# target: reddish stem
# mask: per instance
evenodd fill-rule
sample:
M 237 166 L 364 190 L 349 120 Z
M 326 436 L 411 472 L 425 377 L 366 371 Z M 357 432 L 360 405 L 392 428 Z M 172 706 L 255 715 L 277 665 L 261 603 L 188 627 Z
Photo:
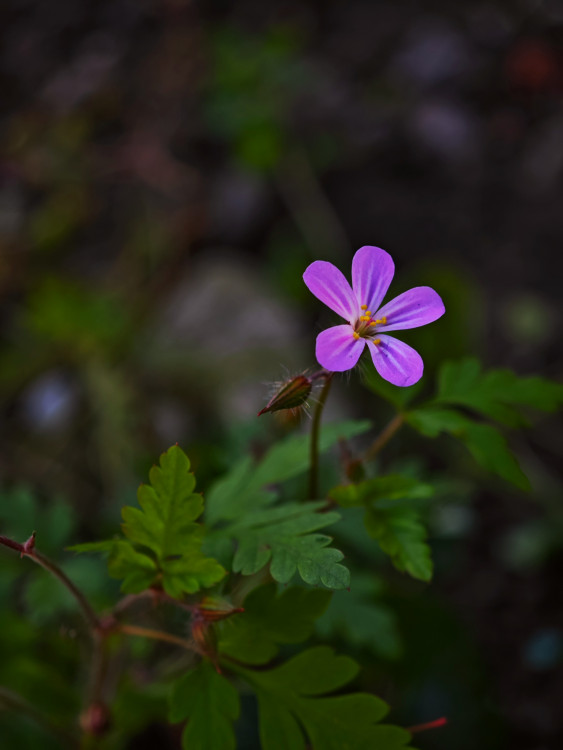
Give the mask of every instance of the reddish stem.
M 410 733 L 413 734 L 441 727 L 448 723 L 446 717 L 442 717 L 435 720 L 425 723 L 417 725 L 407 728 Z

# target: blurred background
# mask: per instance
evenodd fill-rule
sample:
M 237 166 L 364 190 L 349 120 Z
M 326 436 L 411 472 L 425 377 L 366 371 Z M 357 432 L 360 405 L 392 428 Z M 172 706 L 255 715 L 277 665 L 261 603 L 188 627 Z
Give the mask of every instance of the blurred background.
M 4 0 L 0 12 L 0 305 L 0 528 L 24 539 L 35 527 L 44 550 L 62 559 L 64 545 L 108 534 L 158 454 L 177 440 L 191 456 L 201 490 L 245 449 L 290 429 L 269 417 L 254 417 L 269 397 L 267 383 L 314 365 L 314 337 L 327 318 L 300 279 L 306 265 L 316 259 L 332 260 L 347 273 L 352 254 L 362 244 L 380 245 L 392 254 L 398 267 L 392 296 L 414 285 L 429 284 L 443 296 L 448 315 L 409 338 L 426 360 L 425 388 L 432 393 L 434 369 L 442 360 L 475 353 L 487 364 L 562 379 L 560 254 L 563 247 L 563 4 L 557 0 L 468 1 L 415 3 L 399 0 L 197 2 L 189 0 Z M 535 490 L 529 496 L 488 480 L 458 453 L 444 456 L 406 432 L 390 448 L 392 458 L 413 447 L 444 480 L 444 491 L 430 515 L 437 572 L 429 588 L 385 571 L 382 596 L 393 623 L 390 647 L 354 647 L 368 674 L 366 685 L 393 703 L 392 721 L 411 725 L 447 714 L 449 726 L 417 737 L 420 749 L 546 750 L 563 747 L 563 664 L 561 423 L 550 417 L 512 442 Z M 45 662 L 55 663 L 62 684 L 48 683 L 51 702 L 76 710 L 65 690 L 74 679 L 71 636 L 60 627 L 65 601 L 9 553 L 0 552 L 0 681 L 45 704 Z M 328 418 L 366 416 L 383 425 L 388 412 L 354 375 L 336 385 Z M 102 570 L 93 560 L 74 559 L 67 568 L 101 605 L 112 600 Z M 17 748 L 37 730 L 0 714 L 0 728 Z M 133 727 L 137 749 L 163 741 L 156 707 L 154 725 Z

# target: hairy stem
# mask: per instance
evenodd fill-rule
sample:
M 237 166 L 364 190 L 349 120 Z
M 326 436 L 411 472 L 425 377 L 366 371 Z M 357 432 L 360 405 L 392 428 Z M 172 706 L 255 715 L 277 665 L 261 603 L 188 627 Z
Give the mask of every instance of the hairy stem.
M 23 544 L 0 535 L 0 544 L 15 550 L 19 552 L 21 557 L 27 557 L 42 567 L 53 575 L 72 595 L 79 605 L 92 633 L 100 629 L 101 625 L 100 621 L 94 610 L 85 596 L 64 572 L 63 570 L 47 557 L 35 549 L 35 536 L 34 534 Z
M 404 415 L 399 413 L 390 421 L 377 437 L 369 448 L 365 452 L 363 456 L 363 460 L 373 459 L 391 439 L 404 423 Z
M 77 736 L 52 722 L 50 718 L 42 713 L 20 696 L 16 694 L 4 687 L 0 685 L 0 705 L 4 706 L 11 711 L 20 713 L 26 715 L 49 732 L 60 741 L 63 746 L 75 750 L 79 747 L 79 741 Z
M 325 382 L 320 393 L 313 418 L 311 431 L 310 450 L 310 464 L 309 487 L 308 498 L 315 499 L 318 493 L 319 450 L 319 442 L 320 426 L 322 414 L 330 389 L 333 377 L 333 373 L 327 373 L 325 377 Z

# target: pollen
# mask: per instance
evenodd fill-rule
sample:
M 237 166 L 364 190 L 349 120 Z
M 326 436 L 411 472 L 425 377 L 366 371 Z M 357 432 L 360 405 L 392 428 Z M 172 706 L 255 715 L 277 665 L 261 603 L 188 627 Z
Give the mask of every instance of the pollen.
M 387 322 L 387 318 L 385 315 L 383 318 L 375 320 L 373 323 L 374 325 L 377 324 L 381 324 L 385 325 Z
M 373 339 L 372 342 L 375 345 L 379 345 L 381 343 L 381 339 L 377 338 L 375 339 Z
M 367 304 L 363 304 L 360 306 L 362 310 L 367 310 Z
M 353 334 L 354 339 L 358 340 L 360 337 L 359 333 L 355 332 Z
M 374 320 L 370 321 L 369 325 L 371 326 L 375 326 L 377 323 L 377 321 L 372 321 Z

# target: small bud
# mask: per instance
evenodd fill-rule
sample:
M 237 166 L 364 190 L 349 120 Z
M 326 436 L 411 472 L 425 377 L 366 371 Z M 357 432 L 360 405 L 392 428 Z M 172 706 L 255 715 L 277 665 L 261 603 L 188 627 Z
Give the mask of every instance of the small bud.
M 37 532 L 33 531 L 32 535 L 23 543 L 21 551 L 21 555 L 22 559 L 26 554 L 31 554 L 35 546 L 36 533 Z
M 79 720 L 81 728 L 85 733 L 95 737 L 101 737 L 106 733 L 110 726 L 110 715 L 108 707 L 100 701 L 96 701 L 88 706 L 81 714 Z
M 218 621 L 227 618 L 234 614 L 244 612 L 243 607 L 235 607 L 228 601 L 214 597 L 205 597 L 196 607 L 195 612 L 207 623 Z
M 312 390 L 312 380 L 303 374 L 300 374 L 286 381 L 278 386 L 276 391 L 268 403 L 258 414 L 259 416 L 265 413 L 288 409 L 296 409 L 304 405 Z

